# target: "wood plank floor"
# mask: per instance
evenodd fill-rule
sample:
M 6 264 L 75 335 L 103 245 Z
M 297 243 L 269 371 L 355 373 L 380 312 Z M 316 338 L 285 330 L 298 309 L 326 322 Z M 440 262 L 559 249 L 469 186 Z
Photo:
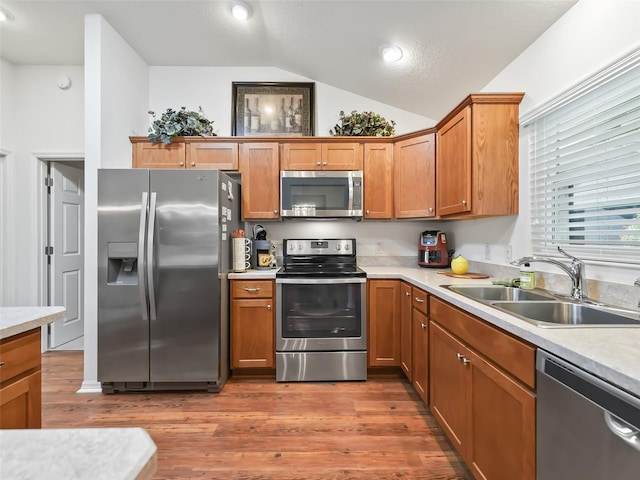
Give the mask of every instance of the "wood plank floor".
M 471 480 L 471 476 L 409 383 L 400 378 L 384 378 L 360 382 L 314 383 L 277 383 L 271 380 L 230 379 L 220 394 L 182 393 L 76 394 L 83 377 L 82 352 L 47 352 L 42 356 L 43 370 L 43 428 L 95 427 L 144 427 L 158 446 L 158 464 L 157 479 L 246 479 L 263 480 L 396 479 Z

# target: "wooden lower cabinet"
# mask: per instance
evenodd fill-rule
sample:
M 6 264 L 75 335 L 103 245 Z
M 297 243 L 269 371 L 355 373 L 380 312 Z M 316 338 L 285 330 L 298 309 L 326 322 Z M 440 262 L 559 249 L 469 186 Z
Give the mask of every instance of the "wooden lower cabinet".
M 412 372 L 412 331 L 413 327 L 412 320 L 412 286 L 405 282 L 401 282 L 400 303 L 400 332 L 401 342 L 400 351 L 401 367 L 406 377 L 409 381 L 413 381 Z
M 425 403 L 428 404 L 429 387 L 428 382 L 428 317 L 422 312 L 414 308 L 412 314 L 412 383 L 416 391 Z
M 507 373 L 498 365 L 488 360 L 486 355 L 479 352 L 439 323 L 440 318 L 446 323 L 447 309 L 451 309 L 455 317 L 455 308 L 436 300 L 439 304 L 437 314 L 432 316 L 429 328 L 430 410 L 460 454 L 475 477 L 484 480 L 535 480 L 535 393 Z M 521 358 L 514 359 L 514 363 L 521 362 Z
M 16 335 L 0 341 L 0 429 L 41 428 L 41 340 L 40 327 L 27 332 Z
M 273 280 L 231 280 L 231 369 L 254 368 L 275 368 L 275 338 Z
M 367 335 L 368 367 L 400 367 L 400 280 L 369 280 L 367 287 L 368 292 L 367 311 Z

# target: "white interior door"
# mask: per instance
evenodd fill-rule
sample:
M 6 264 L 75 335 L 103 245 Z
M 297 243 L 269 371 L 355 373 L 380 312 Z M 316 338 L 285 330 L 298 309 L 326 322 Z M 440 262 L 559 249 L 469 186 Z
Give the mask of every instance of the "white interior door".
M 55 322 L 51 325 L 49 340 L 49 348 L 54 348 L 83 336 L 84 331 L 83 308 L 83 264 L 84 174 L 83 166 L 76 167 L 56 162 L 51 162 L 50 174 L 53 179 L 53 185 L 50 190 L 50 222 L 49 226 L 50 244 L 53 248 L 50 266 L 50 305 L 63 305 L 67 311 L 65 319 Z

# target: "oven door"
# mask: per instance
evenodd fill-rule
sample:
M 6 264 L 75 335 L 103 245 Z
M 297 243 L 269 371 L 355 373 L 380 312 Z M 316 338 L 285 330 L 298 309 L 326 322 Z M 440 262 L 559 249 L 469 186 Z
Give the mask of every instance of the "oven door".
M 276 352 L 329 351 L 366 350 L 366 278 L 276 278 L 276 303 L 277 307 L 276 320 Z

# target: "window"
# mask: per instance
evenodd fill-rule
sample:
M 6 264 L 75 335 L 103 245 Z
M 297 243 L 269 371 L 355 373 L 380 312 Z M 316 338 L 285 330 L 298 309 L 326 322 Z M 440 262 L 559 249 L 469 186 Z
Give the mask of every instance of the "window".
M 555 255 L 559 245 L 571 254 L 584 259 L 640 264 L 640 51 L 622 61 L 532 115 L 522 122 L 529 131 L 530 149 L 530 192 L 532 223 L 532 245 L 534 254 Z

